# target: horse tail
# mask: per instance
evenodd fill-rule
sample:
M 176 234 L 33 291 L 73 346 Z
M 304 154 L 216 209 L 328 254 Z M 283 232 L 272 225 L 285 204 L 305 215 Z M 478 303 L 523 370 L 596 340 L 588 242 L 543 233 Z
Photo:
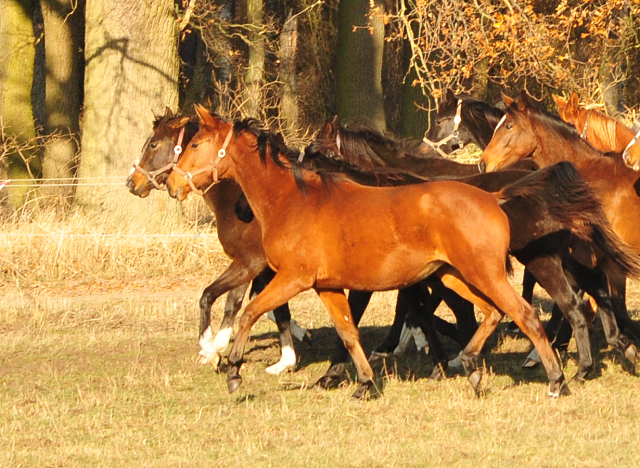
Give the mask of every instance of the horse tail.
M 573 164 L 567 161 L 545 167 L 503 188 L 497 195 L 500 204 L 517 197 L 530 197 L 544 205 L 555 220 L 577 237 L 585 241 L 600 251 L 619 268 L 621 272 L 631 277 L 637 277 L 640 273 L 640 258 L 613 230 L 600 201 L 593 190 L 581 176 Z

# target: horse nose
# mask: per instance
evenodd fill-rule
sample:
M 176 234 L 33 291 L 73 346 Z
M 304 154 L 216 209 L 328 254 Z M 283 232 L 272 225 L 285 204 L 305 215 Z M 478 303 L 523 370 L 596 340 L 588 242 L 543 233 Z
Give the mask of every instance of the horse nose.
M 479 169 L 480 172 L 482 173 L 486 172 L 486 162 L 483 160 L 481 160 L 478 165 Z
M 126 181 L 125 184 L 126 187 L 129 188 L 130 191 L 133 191 L 134 185 L 134 183 L 131 177 L 129 176 Z
M 167 185 L 167 189 L 169 193 L 169 194 L 172 198 L 179 199 L 182 194 L 182 187 L 178 187 L 178 188 L 174 190 L 171 186 Z

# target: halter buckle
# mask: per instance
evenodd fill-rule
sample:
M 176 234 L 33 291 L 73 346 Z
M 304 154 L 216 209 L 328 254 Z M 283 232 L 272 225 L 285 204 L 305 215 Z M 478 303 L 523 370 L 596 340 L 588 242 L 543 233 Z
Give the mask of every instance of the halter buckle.
M 226 155 L 226 149 L 222 148 L 218 150 L 218 158 L 224 158 Z
M 193 175 L 189 172 L 185 172 L 183 176 L 186 179 L 184 180 L 191 181 L 193 179 Z
M 180 145 L 176 145 L 174 148 L 174 154 L 176 155 L 180 155 L 182 152 L 182 147 Z

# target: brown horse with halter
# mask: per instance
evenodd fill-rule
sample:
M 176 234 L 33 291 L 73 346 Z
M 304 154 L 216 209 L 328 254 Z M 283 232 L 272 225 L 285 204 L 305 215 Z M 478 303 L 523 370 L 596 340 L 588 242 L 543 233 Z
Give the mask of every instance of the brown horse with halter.
M 448 287 L 478 306 L 486 316 L 464 351 L 462 361 L 472 386 L 477 392 L 482 375 L 477 366 L 477 357 L 490 334 L 494 331 L 504 313 L 509 314 L 529 337 L 539 351 L 550 382 L 549 396 L 559 396 L 565 387 L 561 366 L 533 309 L 512 288 L 507 279 L 507 256 L 510 239 L 508 219 L 497 203 L 500 197 L 458 182 L 444 181 L 398 187 L 372 188 L 302 170 L 294 177 L 291 162 L 277 151 L 258 154 L 256 136 L 249 132 L 234 131 L 234 126 L 197 107 L 202 126 L 167 180 L 170 194 L 182 201 L 192 189 L 189 182 L 200 189 L 230 177 L 238 182 L 262 228 L 264 248 L 270 265 L 276 272 L 274 279 L 245 309 L 229 359 L 228 386 L 232 392 L 241 385 L 240 368 L 250 328 L 261 315 L 307 289 L 314 289 L 328 310 L 357 368 L 359 386 L 353 397 L 363 397 L 373 384 L 373 371 L 365 358 L 343 289 L 370 290 L 390 290 L 413 284 L 435 272 Z
M 518 159 L 529 158 L 542 166 L 554 164 L 560 161 L 570 161 L 575 165 L 581 175 L 592 187 L 600 199 L 613 229 L 634 252 L 640 253 L 640 178 L 638 174 L 626 166 L 619 157 L 609 157 L 596 150 L 579 136 L 575 128 L 556 116 L 531 104 L 525 93 L 521 93 L 517 101 L 504 96 L 508 107 L 504 119 L 497 127 L 493 138 L 482 155 L 480 163 L 481 170 L 492 171 L 510 164 Z M 622 327 L 640 339 L 640 326 L 626 314 L 626 277 L 612 270 L 607 272 L 618 320 Z
M 200 301 L 201 314 L 199 341 L 201 349 L 198 359 L 199 364 L 209 363 L 218 370 L 222 352 L 228 347 L 235 318 L 241 306 L 248 287 L 252 282 L 252 294 L 262 289 L 273 273 L 268 271 L 266 257 L 262 248 L 261 231 L 257 222 L 241 222 L 236 215 L 235 207 L 242 195 L 240 187 L 232 181 L 228 180 L 206 192 L 203 196 L 205 201 L 216 217 L 218 238 L 224 251 L 232 260 L 231 264 L 215 281 L 205 288 Z M 133 166 L 126 183 L 132 194 L 144 198 L 154 189 L 165 190 L 166 179 L 181 155 L 183 145 L 187 144 L 198 130 L 197 117 L 176 116 L 168 107 L 164 116 L 156 116 L 152 134 L 145 143 L 140 157 Z M 286 303 L 268 316 L 279 326 L 282 355 L 280 361 L 266 369 L 267 373 L 277 374 L 295 366 L 297 360 L 291 334 L 310 345 L 311 334 L 292 320 Z M 222 322 L 214 337 L 210 324 L 211 308 L 216 299 L 228 291 Z
M 552 96 L 558 108 L 558 112 L 561 118 L 576 128 L 582 138 L 596 149 L 604 153 L 610 152 L 620 154 L 627 165 L 636 171 L 640 170 L 640 129 L 633 130 L 617 120 L 593 109 L 589 109 L 579 104 L 579 96 L 574 90 L 568 101 L 557 95 Z

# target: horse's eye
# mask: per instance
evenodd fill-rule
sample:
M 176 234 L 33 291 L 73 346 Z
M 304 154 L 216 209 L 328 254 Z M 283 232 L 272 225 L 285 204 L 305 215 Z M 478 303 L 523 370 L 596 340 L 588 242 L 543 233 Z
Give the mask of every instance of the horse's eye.
M 514 127 L 510 124 L 508 124 L 505 126 L 507 130 L 510 130 Z
M 443 122 L 444 121 L 440 119 L 436 119 L 435 121 L 435 125 L 437 126 L 441 126 Z
M 191 146 L 192 149 L 194 149 L 198 147 L 200 145 L 197 143 L 192 143 Z
M 156 142 L 152 142 L 150 145 L 151 148 L 154 149 L 158 146 L 158 143 Z

